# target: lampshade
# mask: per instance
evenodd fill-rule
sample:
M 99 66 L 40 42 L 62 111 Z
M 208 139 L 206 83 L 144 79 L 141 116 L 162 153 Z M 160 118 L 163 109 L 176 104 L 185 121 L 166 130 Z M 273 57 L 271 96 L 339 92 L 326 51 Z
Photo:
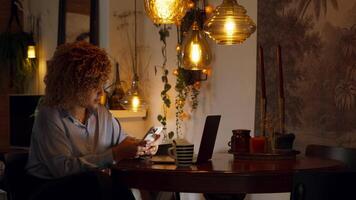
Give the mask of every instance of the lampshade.
M 242 6 L 238 4 L 236 0 L 223 0 L 223 3 L 217 7 L 212 16 L 205 22 L 204 29 L 207 34 L 214 40 L 219 44 L 230 45 L 244 42 L 256 29 L 256 25 L 248 15 L 246 15 L 246 9 Z
M 211 57 L 212 57 L 210 49 L 204 33 L 201 31 L 196 21 L 195 20 L 186 38 L 183 43 L 184 48 L 183 55 L 183 64 L 186 69 L 195 70 L 200 70 L 209 65 L 211 61 Z
M 145 9 L 147 14 L 150 18 L 155 24 L 174 24 L 172 23 L 178 24 L 184 16 L 189 7 L 190 0 L 144 0 Z
M 35 45 L 33 44 L 29 44 L 27 47 L 27 58 L 36 58 L 36 52 Z
M 128 90 L 124 97 L 121 101 L 121 105 L 127 110 L 132 110 L 130 111 L 137 112 L 146 109 L 146 104 L 141 95 L 139 89 L 138 84 L 138 80 L 136 79 L 135 78 L 132 82 L 131 88 Z

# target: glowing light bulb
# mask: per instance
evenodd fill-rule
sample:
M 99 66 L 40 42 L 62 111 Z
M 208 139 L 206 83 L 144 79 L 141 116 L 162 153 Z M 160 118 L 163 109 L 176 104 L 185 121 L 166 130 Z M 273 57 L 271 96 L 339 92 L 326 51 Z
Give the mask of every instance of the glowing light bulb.
M 190 56 L 191 61 L 197 65 L 200 62 L 202 58 L 202 49 L 200 45 L 196 43 L 192 42 L 191 44 L 191 48 L 189 58 Z
M 138 96 L 133 96 L 132 99 L 132 111 L 137 112 L 139 108 L 140 104 L 140 100 Z
M 29 45 L 27 51 L 27 58 L 36 58 L 36 54 L 35 47 L 34 45 Z
M 226 33 L 226 35 L 230 37 L 234 35 L 236 29 L 236 25 L 234 21 L 232 20 L 234 19 L 228 18 L 227 18 L 225 23 L 224 25 L 224 29 Z
M 200 29 L 197 22 L 195 20 L 186 38 L 184 39 L 183 44 L 184 49 L 183 52 L 183 64 L 186 69 L 193 70 L 200 70 L 202 69 L 210 64 L 212 55 L 207 41 L 204 34 Z

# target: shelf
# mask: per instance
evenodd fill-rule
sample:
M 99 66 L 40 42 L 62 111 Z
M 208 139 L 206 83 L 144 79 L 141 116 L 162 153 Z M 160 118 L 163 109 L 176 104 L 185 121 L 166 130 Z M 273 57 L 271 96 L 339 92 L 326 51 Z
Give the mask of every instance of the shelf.
M 138 111 L 136 112 L 128 110 L 110 110 L 110 111 L 114 117 L 121 119 L 132 118 L 145 118 L 147 114 L 147 110 Z

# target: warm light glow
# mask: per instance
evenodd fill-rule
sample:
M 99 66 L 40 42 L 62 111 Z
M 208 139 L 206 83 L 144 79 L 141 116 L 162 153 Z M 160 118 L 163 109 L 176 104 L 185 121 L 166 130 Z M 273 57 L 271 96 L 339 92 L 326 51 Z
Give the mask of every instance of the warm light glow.
M 137 112 L 140 106 L 140 100 L 138 96 L 133 96 L 132 99 L 132 111 Z
M 146 0 L 144 1 L 146 13 L 155 24 L 179 24 L 181 20 L 184 16 L 186 12 L 189 8 L 190 1 L 184 0 Z
M 236 25 L 232 18 L 228 17 L 226 20 L 225 24 L 224 25 L 224 30 L 227 36 L 232 37 L 236 30 Z
M 207 5 L 205 8 L 205 12 L 208 14 L 211 14 L 213 11 L 214 10 L 212 6 L 211 5 Z
M 184 51 L 183 49 L 183 62 L 184 68 L 188 69 L 189 70 L 200 70 L 204 68 L 210 64 L 212 55 L 205 35 L 200 29 L 197 22 L 195 20 L 190 30 L 188 33 L 187 38 L 186 36 L 183 42 Z
M 178 52 L 181 51 L 181 46 L 178 44 L 176 47 L 176 51 Z
M 175 69 L 173 72 L 174 75 L 178 76 L 179 74 L 178 69 Z
M 199 44 L 192 42 L 191 45 L 190 55 L 189 56 L 192 62 L 196 65 L 201 61 L 202 57 L 202 52 L 200 44 Z
M 256 26 L 252 19 L 247 15 L 246 9 L 242 6 L 238 4 L 236 0 L 223 0 L 223 3 L 216 8 L 213 13 L 209 18 L 204 24 L 204 30 L 207 35 L 214 40 L 219 44 L 228 45 L 239 44 L 245 41 L 251 34 L 255 32 Z
M 27 51 L 27 58 L 36 58 L 36 54 L 35 47 L 34 45 L 29 45 Z

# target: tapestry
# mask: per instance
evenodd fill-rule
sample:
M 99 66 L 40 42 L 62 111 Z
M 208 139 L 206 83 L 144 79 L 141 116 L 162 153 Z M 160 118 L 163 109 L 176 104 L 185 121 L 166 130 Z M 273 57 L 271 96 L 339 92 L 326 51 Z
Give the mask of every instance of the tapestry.
M 277 46 L 281 45 L 281 50 L 285 104 L 285 129 L 287 133 L 292 133 L 296 134 L 295 149 L 304 150 L 307 144 L 320 144 L 349 147 L 356 147 L 356 0 L 258 0 L 258 46 L 263 47 L 267 105 L 267 113 L 266 122 L 267 132 L 277 131 L 279 126 L 279 107 L 278 103 L 279 93 L 279 79 L 277 59 Z M 261 105 L 260 101 L 261 95 L 261 76 L 260 57 L 258 53 L 257 60 L 257 73 L 255 131 L 261 132 Z

